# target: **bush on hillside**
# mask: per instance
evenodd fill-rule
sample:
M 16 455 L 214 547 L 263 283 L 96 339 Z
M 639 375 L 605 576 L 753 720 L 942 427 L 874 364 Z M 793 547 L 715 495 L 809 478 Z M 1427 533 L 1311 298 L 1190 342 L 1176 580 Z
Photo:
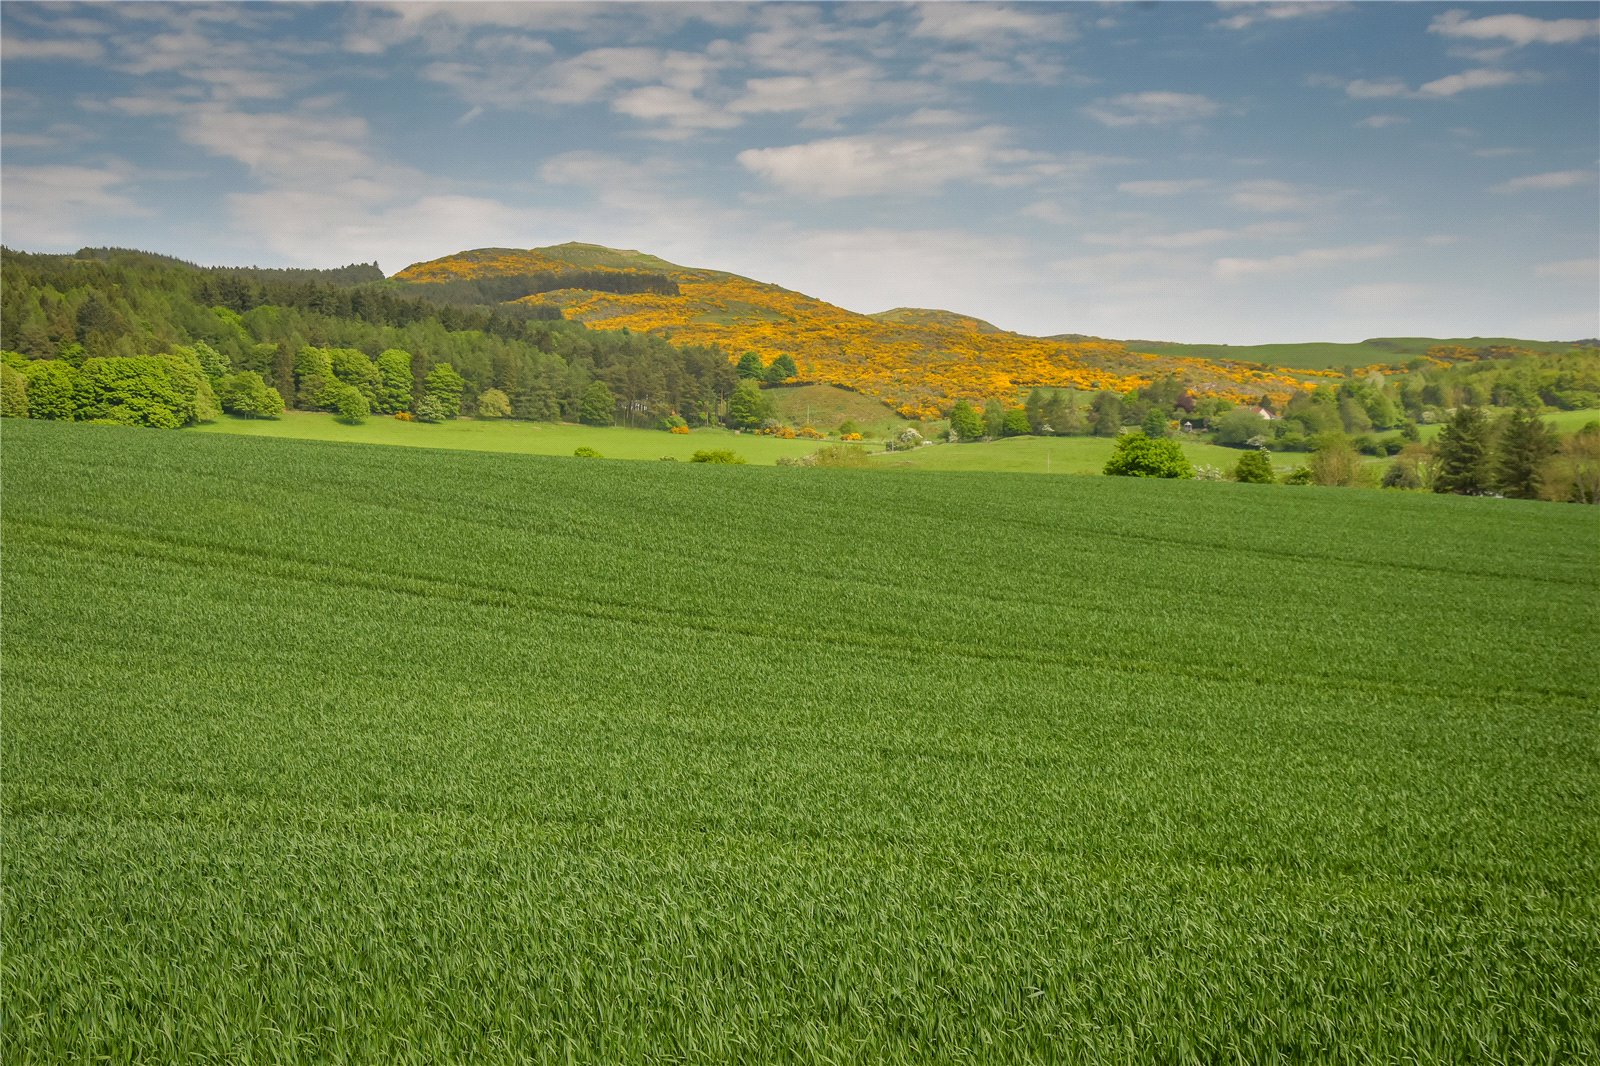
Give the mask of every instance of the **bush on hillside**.
M 1178 443 L 1168 438 L 1154 439 L 1137 430 L 1118 436 L 1114 451 L 1103 470 L 1106 475 L 1176 479 L 1188 479 L 1194 476 L 1193 469 Z

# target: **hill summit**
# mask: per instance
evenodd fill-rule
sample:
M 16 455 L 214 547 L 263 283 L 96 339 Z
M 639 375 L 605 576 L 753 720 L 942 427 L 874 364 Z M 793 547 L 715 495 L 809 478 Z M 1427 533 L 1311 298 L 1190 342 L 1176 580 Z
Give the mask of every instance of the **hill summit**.
M 533 249 L 488 248 L 471 250 L 405 268 L 394 279 L 406 286 L 443 286 L 478 295 L 480 302 L 514 301 L 558 308 L 564 316 L 598 329 L 627 329 L 661 335 L 679 344 L 717 346 L 734 358 L 753 350 L 767 363 L 786 353 L 795 361 L 801 379 L 845 387 L 883 400 L 908 418 L 937 418 L 957 399 L 1015 398 L 1019 392 L 1035 386 L 1126 391 L 1173 374 L 1197 392 L 1247 400 L 1265 394 L 1283 397 L 1301 386 L 1309 373 L 1276 371 L 1255 364 L 1138 352 L 1117 341 L 1027 337 L 951 311 L 903 307 L 871 315 L 859 314 L 792 290 L 719 270 L 682 266 L 643 252 L 575 242 Z

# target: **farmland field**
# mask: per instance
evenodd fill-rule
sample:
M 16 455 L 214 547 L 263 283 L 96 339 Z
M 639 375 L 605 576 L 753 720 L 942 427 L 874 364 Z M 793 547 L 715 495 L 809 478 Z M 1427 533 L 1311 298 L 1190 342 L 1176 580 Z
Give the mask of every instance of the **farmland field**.
M 374 418 L 361 425 L 346 425 L 327 413 L 287 411 L 276 421 L 226 417 L 185 432 L 397 445 L 414 447 L 559 456 L 570 456 L 577 447 L 592 447 L 607 458 L 656 460 L 666 455 L 685 461 L 700 449 L 729 449 L 755 465 L 774 465 L 779 458 L 803 456 L 817 450 L 824 442 L 735 433 L 722 429 L 697 429 L 684 436 L 652 430 L 514 421 L 481 421 L 464 419 L 433 425 Z M 881 439 L 860 444 L 885 468 L 1007 472 L 1100 474 L 1115 445 L 1111 438 L 1081 437 L 1042 438 L 1020 437 L 988 442 L 924 447 L 910 452 L 884 453 Z M 1192 462 L 1231 471 L 1241 451 L 1185 440 L 1182 447 Z M 1285 471 L 1306 460 L 1305 454 L 1284 453 L 1273 456 L 1276 464 Z
M 356 426 L 342 423 L 331 414 L 289 410 L 277 419 L 243 419 L 229 416 L 191 428 L 188 432 L 396 445 L 412 447 L 561 456 L 571 456 L 577 447 L 594 447 L 604 458 L 657 460 L 667 455 L 684 461 L 701 449 L 730 449 L 755 465 L 772 465 L 781 457 L 798 457 L 816 451 L 818 442 L 798 439 L 788 440 L 716 428 L 698 429 L 684 436 L 658 430 L 505 420 L 456 419 L 434 425 L 376 417 Z
M 3 887 L 2 1061 L 762 1062 L 1592 1061 L 1600 1049 L 1600 751 L 1600 582 L 1596 509 L 1458 497 L 1124 479 L 614 463 L 12 421 L 4 423 Z

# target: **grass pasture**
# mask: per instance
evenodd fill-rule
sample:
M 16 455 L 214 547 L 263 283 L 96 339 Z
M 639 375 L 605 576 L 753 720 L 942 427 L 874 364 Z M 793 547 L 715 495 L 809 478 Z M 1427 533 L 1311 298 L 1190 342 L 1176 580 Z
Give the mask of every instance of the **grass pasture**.
M 1183 482 L 624 463 L 7 421 L 3 441 L 3 684 L 0 1057 L 4 1062 L 1000 1062 L 1585 1061 L 1600 1051 L 1600 798 L 1599 576 L 1595 509 L 1468 498 Z
M 848 420 L 855 422 L 859 430 L 876 438 L 891 436 L 912 423 L 898 415 L 884 404 L 867 396 L 834 386 L 813 384 L 772 388 L 765 393 L 773 401 L 779 421 L 799 426 L 808 424 L 821 431 L 833 435 L 841 424 Z
M 1021 436 L 991 441 L 936 445 L 903 452 L 875 454 L 874 460 L 887 468 L 977 472 L 981 471 L 1042 474 L 1101 474 L 1116 445 L 1113 437 L 1043 437 Z M 1196 441 L 1180 441 L 1183 451 L 1193 465 L 1210 465 L 1229 475 L 1243 451 Z M 1305 453 L 1273 453 L 1274 464 L 1285 471 L 1307 460 Z
M 406 446 L 410 447 L 571 457 L 576 447 L 593 447 L 606 459 L 658 460 L 668 456 L 684 461 L 701 449 L 729 449 L 756 465 L 774 465 L 778 458 L 805 456 L 820 447 L 817 441 L 792 440 L 706 427 L 682 436 L 659 430 L 502 420 L 457 419 L 435 424 L 404 422 L 391 418 L 371 418 L 359 425 L 345 425 L 330 414 L 289 410 L 276 420 L 241 419 L 229 416 L 194 427 L 186 432 Z

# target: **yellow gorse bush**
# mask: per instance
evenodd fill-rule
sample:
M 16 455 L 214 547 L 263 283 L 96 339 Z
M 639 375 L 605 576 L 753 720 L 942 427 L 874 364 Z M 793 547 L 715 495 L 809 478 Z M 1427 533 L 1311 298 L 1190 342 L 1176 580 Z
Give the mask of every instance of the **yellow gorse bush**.
M 908 419 L 940 418 L 956 399 L 1012 398 L 1035 386 L 1126 392 L 1169 374 L 1178 374 L 1195 392 L 1243 401 L 1266 395 L 1282 401 L 1323 372 L 1279 372 L 1252 364 L 1136 352 L 1117 342 L 1091 339 L 1071 342 L 1017 335 L 951 312 L 897 309 L 877 317 L 855 313 L 800 293 L 727 273 L 671 266 L 650 270 L 592 262 L 593 246 L 574 246 L 586 250 L 580 264 L 561 259 L 565 247 L 527 250 L 485 249 L 413 266 L 396 276 L 414 282 L 463 280 L 505 274 L 584 271 L 665 274 L 679 285 L 679 294 L 641 293 L 618 294 L 584 289 L 562 289 L 524 297 L 521 302 L 558 306 L 568 318 L 598 329 L 657 333 L 679 344 L 719 346 L 733 357 L 755 350 L 766 364 L 786 353 L 796 362 L 799 380 L 841 386 L 882 400 Z

